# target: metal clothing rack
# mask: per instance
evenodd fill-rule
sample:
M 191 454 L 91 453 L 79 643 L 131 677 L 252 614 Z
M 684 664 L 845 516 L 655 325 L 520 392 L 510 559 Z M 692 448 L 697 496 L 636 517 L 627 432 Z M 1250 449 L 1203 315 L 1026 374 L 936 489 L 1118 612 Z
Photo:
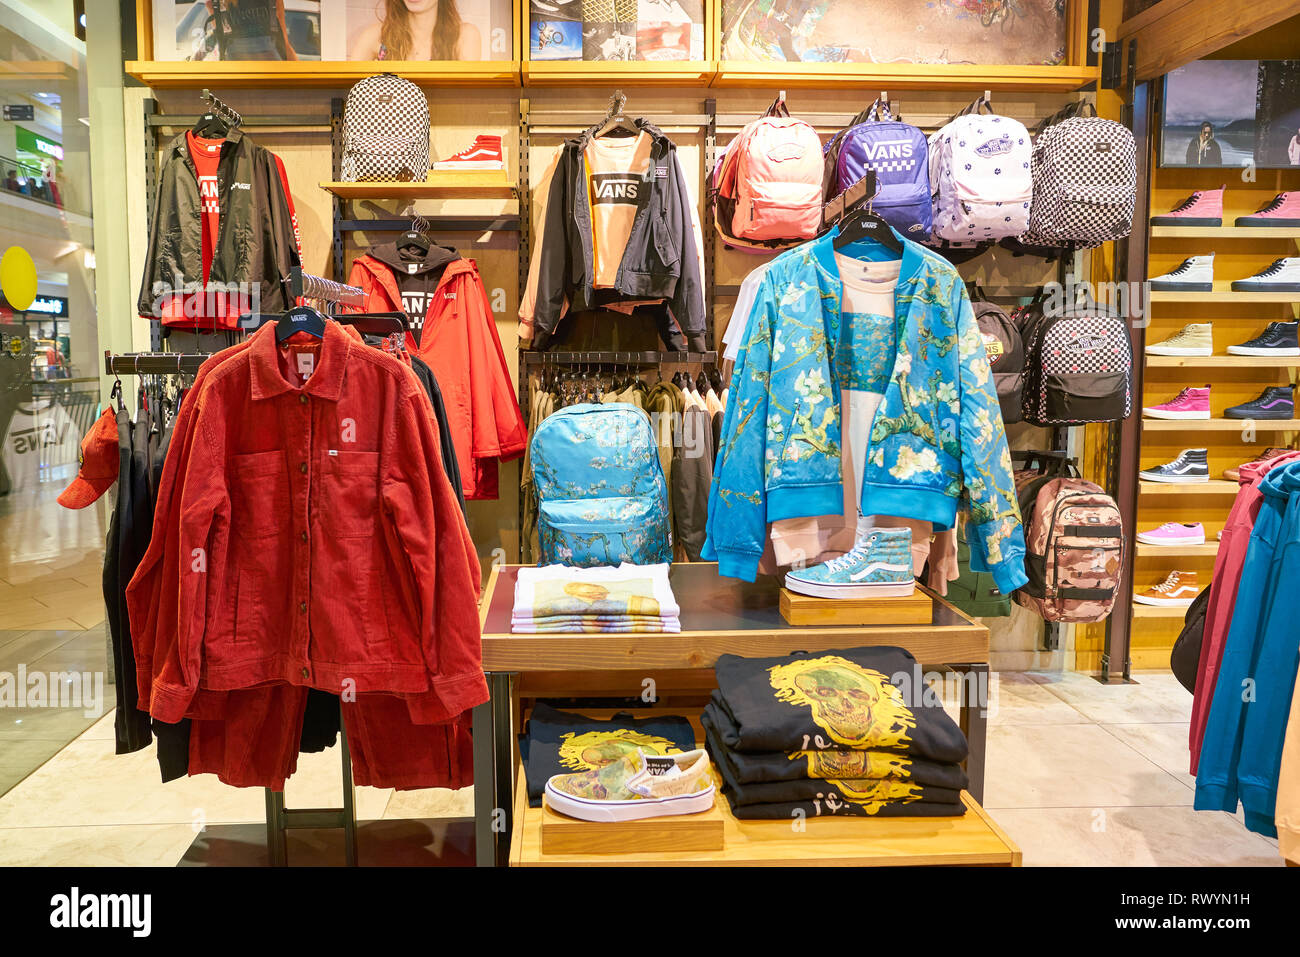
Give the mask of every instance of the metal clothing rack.
M 717 353 L 665 352 L 576 351 L 552 352 L 525 351 L 520 354 L 526 366 L 550 365 L 629 365 L 656 366 L 664 364 L 707 365 L 717 363 Z

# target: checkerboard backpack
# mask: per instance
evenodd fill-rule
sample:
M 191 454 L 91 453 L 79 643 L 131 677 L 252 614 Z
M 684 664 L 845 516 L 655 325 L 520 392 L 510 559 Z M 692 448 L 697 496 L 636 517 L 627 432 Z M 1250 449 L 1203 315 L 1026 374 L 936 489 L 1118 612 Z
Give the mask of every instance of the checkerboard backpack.
M 1131 132 L 1119 123 L 1097 117 L 1092 104 L 1075 102 L 1041 123 L 1035 136 L 1032 157 L 1033 195 L 1028 226 L 1020 241 L 1024 246 L 1089 248 L 1126 237 L 1131 231 L 1137 188 L 1135 141 Z M 1088 109 L 1092 115 L 1081 115 Z
M 835 136 L 824 148 L 824 199 L 828 201 L 863 178 L 868 168 L 876 172 L 877 191 L 871 208 L 902 235 L 920 243 L 930 235 L 932 220 L 931 195 L 926 137 L 919 128 L 894 119 L 887 103 L 878 100 L 852 120 L 850 126 Z
M 424 181 L 428 178 L 430 146 L 430 115 L 426 97 L 417 85 L 392 73 L 381 73 L 361 80 L 351 88 L 344 103 L 341 181 Z
M 959 115 L 930 136 L 928 146 L 931 184 L 933 189 L 933 239 L 965 244 L 994 241 L 1023 234 L 1028 224 L 1032 193 L 1031 136 L 1018 120 L 992 114 L 992 105 L 982 98 L 975 104 L 976 113 Z M 989 115 L 978 112 L 988 107 Z
M 1113 310 L 1089 300 L 1072 304 L 1042 300 L 1029 307 L 1021 324 L 1026 353 L 1026 377 L 1023 389 L 1022 409 L 1024 420 L 1039 426 L 1066 426 L 1126 419 L 1132 410 L 1132 347 L 1126 319 Z

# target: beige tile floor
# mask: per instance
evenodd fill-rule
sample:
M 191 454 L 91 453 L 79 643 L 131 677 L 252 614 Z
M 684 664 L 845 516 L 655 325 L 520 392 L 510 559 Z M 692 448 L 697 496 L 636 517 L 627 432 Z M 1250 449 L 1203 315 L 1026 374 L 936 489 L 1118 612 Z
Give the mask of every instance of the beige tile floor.
M 1025 865 L 1280 865 L 1276 843 L 1246 831 L 1237 815 L 1192 811 L 1194 781 L 1187 773 L 1187 735 L 1191 699 L 1168 673 L 1139 673 L 1137 685 L 1105 686 L 1074 672 L 1005 672 L 995 675 L 991 705 L 985 803 L 993 817 L 1023 849 Z M 262 791 L 227 787 L 208 776 L 160 784 L 153 748 L 123 757 L 113 754 L 113 711 L 97 719 L 49 708 L 0 711 L 0 865 L 175 865 L 204 825 L 263 821 Z M 106 658 L 99 577 L 107 512 L 102 506 L 71 514 L 55 505 L 56 488 L 0 500 L 0 672 L 24 662 L 31 668 L 105 668 Z M 468 816 L 472 808 L 472 789 L 405 792 L 357 788 L 359 820 Z M 285 791 L 288 807 L 335 806 L 341 794 L 337 750 L 303 756 Z

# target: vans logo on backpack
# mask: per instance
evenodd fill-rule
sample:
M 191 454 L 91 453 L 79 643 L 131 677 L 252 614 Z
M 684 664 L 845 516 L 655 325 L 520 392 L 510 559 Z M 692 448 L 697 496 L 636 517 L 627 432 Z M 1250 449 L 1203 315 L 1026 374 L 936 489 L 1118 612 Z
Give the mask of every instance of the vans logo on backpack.
M 1063 344 L 1062 351 L 1074 353 L 1085 353 L 1102 350 L 1107 346 L 1108 341 L 1105 337 L 1099 336 L 1092 337 L 1082 336 Z
M 1007 153 L 1011 151 L 1014 145 L 1009 135 L 1004 134 L 999 137 L 987 141 L 975 148 L 975 152 L 982 157 L 990 157 Z
M 898 139 L 894 140 L 881 140 L 874 142 L 862 143 L 865 159 L 870 162 L 889 159 L 904 159 L 913 157 L 913 142 L 908 139 Z
M 768 159 L 774 162 L 783 162 L 802 159 L 806 151 L 801 144 L 793 142 L 786 142 L 778 145 L 767 152 Z

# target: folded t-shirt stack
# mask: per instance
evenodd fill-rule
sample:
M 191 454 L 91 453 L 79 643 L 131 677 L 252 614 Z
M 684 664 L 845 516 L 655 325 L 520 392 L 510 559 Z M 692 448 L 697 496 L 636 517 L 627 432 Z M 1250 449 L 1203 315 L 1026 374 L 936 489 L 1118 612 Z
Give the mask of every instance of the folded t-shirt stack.
M 598 768 L 619 760 L 631 751 L 639 749 L 647 754 L 662 755 L 685 753 L 696 748 L 695 732 L 688 719 L 679 715 L 655 715 L 637 719 L 630 713 L 621 713 L 608 720 L 600 720 L 558 710 L 539 701 L 534 707 L 525 732 L 519 738 L 521 757 L 523 762 L 530 806 L 540 807 L 546 783 L 551 776 Z
M 718 686 L 702 717 L 707 743 L 735 816 L 740 819 L 788 819 L 794 816 L 957 816 L 965 813 L 959 792 L 969 784 L 960 763 L 969 751 L 966 739 L 932 690 L 924 685 L 916 660 L 902 648 L 871 647 L 769 658 L 719 657 L 716 667 Z
M 520 569 L 516 583 L 511 630 L 515 633 L 587 632 L 593 633 L 680 632 L 680 610 L 669 585 L 667 564 L 637 565 L 624 563 L 616 567 L 576 568 L 560 565 Z

